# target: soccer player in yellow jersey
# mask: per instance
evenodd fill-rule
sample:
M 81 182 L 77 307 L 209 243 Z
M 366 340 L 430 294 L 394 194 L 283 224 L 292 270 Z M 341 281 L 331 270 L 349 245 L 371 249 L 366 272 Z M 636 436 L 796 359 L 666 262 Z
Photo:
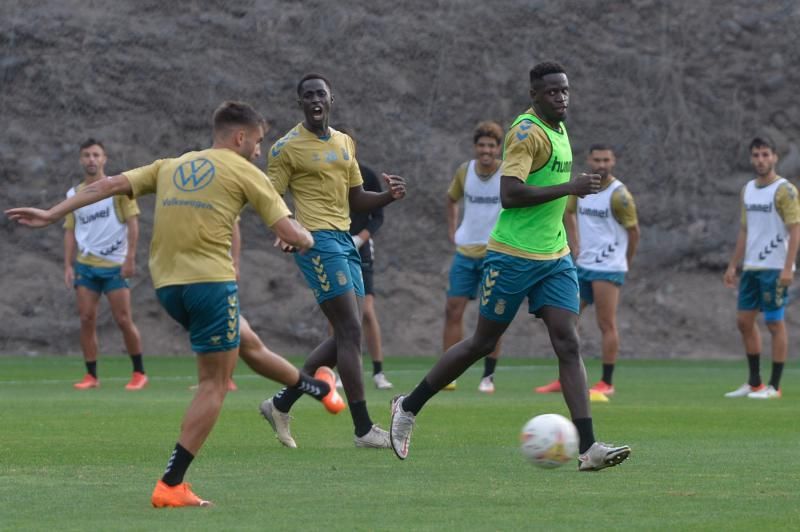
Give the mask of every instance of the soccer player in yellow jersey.
M 579 307 L 577 274 L 570 255 L 562 220 L 568 195 L 584 196 L 598 193 L 601 177 L 595 173 L 572 176 L 572 151 L 564 121 L 569 101 L 569 83 L 562 65 L 548 62 L 536 65 L 530 72 L 532 106 L 514 121 L 505 138 L 500 193 L 503 208 L 490 237 L 481 286 L 479 319 L 473 335 L 450 348 L 410 394 L 397 396 L 392 403 L 391 439 L 394 452 L 402 460 L 408 456 L 411 435 L 417 415 L 431 398 L 478 360 L 492 352 L 524 300 L 528 299 L 528 312 L 543 319 L 558 359 L 564 398 L 579 435 L 579 471 L 594 471 L 617 465 L 629 457 L 630 448 L 625 446 L 614 447 L 595 441 L 585 369 L 580 354 L 576 324 Z
M 388 433 L 372 423 L 365 400 L 361 356 L 361 307 L 364 294 L 359 253 L 348 231 L 350 224 L 349 211 L 371 211 L 405 196 L 405 181 L 397 175 L 382 175 L 390 188 L 380 193 L 364 191 L 353 140 L 345 134 L 328 126 L 333 99 L 330 81 L 318 74 L 307 74 L 297 84 L 298 104 L 305 118 L 273 145 L 268 154 L 268 174 L 279 193 L 291 192 L 298 221 L 312 232 L 316 244 L 308 253 L 294 256 L 320 307 L 333 328 L 334 336 L 324 341 L 310 354 L 303 367 L 304 371 L 313 373 L 319 366 L 337 366 L 347 398 L 355 429 L 354 443 L 357 447 L 390 448 Z M 262 413 L 274 428 L 280 441 L 291 448 L 295 443 L 290 433 L 288 412 L 300 395 L 296 390 L 284 389 L 273 397 L 264 401 L 261 406 Z
M 263 120 L 251 106 L 238 102 L 225 102 L 213 113 L 213 148 L 187 153 L 175 159 L 165 159 L 91 184 L 49 210 L 18 208 L 5 211 L 10 218 L 30 227 L 44 227 L 62 218 L 69 212 L 111 196 L 122 194 L 134 197 L 156 193 L 154 225 L 149 266 L 158 299 L 167 312 L 187 329 L 196 358 L 199 386 L 182 422 L 180 435 L 161 479 L 157 482 L 151 500 L 154 507 L 204 506 L 211 504 L 195 495 L 183 478 L 189 466 L 214 426 L 227 391 L 227 384 L 239 351 L 240 329 L 238 291 L 230 249 L 234 222 L 245 204 L 250 203 L 280 239 L 302 250 L 310 249 L 315 242 L 309 232 L 291 218 L 288 208 L 261 171 L 251 164 L 250 159 L 263 138 Z M 324 401 L 336 396 L 329 367 L 325 381 L 302 376 L 296 387 Z
M 590 388 L 592 400 L 606 401 L 607 397 L 614 394 L 613 373 L 619 349 L 619 337 L 616 322 L 616 316 L 621 288 L 638 246 L 640 232 L 635 204 L 632 196 L 624 184 L 612 174 L 616 161 L 613 149 L 609 145 L 595 144 L 590 147 L 587 162 L 591 171 L 601 176 L 601 185 L 599 193 L 583 198 L 569 196 L 564 220 L 573 257 L 576 263 L 580 290 L 580 307 L 581 313 L 588 305 L 595 304 L 597 323 L 602 335 L 602 378 Z M 561 392 L 560 382 L 556 380 L 536 389 L 536 393 Z
M 729 398 L 776 399 L 782 396 L 780 384 L 783 368 L 788 355 L 788 339 L 785 321 L 785 310 L 788 300 L 788 288 L 792 285 L 800 238 L 800 204 L 796 187 L 776 173 L 778 157 L 774 144 L 770 139 L 757 137 L 750 142 L 750 162 L 757 176 L 746 184 L 741 193 L 741 220 L 736 245 L 723 279 L 725 285 L 734 289 L 737 266 L 742 263 L 742 274 L 739 282 L 737 323 L 743 342 L 749 369 L 749 380 L 736 389 L 724 395 Z M 764 315 L 764 320 L 772 340 L 772 374 L 767 385 L 762 382 L 760 372 L 761 337 L 756 319 L 761 311 Z
M 105 293 L 113 317 L 121 332 L 134 369 L 131 379 L 124 387 L 128 390 L 141 390 L 149 382 L 143 367 L 140 334 L 132 318 L 128 279 L 135 274 L 135 256 L 138 237 L 138 207 L 135 200 L 119 195 L 84 207 L 66 216 L 64 227 L 64 280 L 68 288 L 75 288 L 80 320 L 80 341 L 87 372 L 81 381 L 74 384 L 75 389 L 84 390 L 98 387 L 97 359 L 98 349 L 96 323 L 100 297 Z M 91 138 L 80 146 L 80 163 L 84 170 L 84 182 L 69 190 L 67 197 L 74 195 L 79 190 L 100 180 L 107 179 L 104 170 L 107 159 L 105 148 L 101 142 Z

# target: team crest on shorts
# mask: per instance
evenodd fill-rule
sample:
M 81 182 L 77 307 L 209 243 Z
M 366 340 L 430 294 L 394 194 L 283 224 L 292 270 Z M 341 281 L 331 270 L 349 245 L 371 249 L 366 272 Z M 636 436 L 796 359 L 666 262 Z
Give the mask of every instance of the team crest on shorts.
M 212 335 L 209 339 L 211 344 L 215 345 L 219 345 L 221 340 L 221 337 L 217 335 L 213 336 Z
M 348 281 L 347 277 L 343 271 L 337 271 L 336 274 L 337 281 L 340 286 L 344 286 L 346 285 Z
M 765 302 L 769 303 L 771 301 L 772 297 L 770 292 L 764 292 L 763 294 L 763 298 Z
M 498 299 L 495 305 L 494 310 L 495 314 L 499 315 L 503 315 L 505 311 L 506 307 L 506 300 L 502 299 Z

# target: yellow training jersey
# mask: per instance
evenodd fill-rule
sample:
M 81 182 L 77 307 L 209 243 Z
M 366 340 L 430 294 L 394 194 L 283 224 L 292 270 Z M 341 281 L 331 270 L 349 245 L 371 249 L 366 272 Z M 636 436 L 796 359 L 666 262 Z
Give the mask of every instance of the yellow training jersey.
M 330 127 L 328 136 L 320 138 L 306 129 L 301 122 L 273 145 L 269 152 L 267 174 L 278 192 L 283 195 L 288 189 L 293 196 L 297 220 L 309 230 L 331 230 L 348 231 L 350 226 L 350 216 L 348 195 L 351 187 L 362 185 L 363 181 L 355 156 L 355 147 L 351 137 Z
M 202 151 L 186 153 L 178 158 L 158 160 L 149 165 L 124 172 L 131 184 L 135 197 L 151 193 L 156 193 L 154 225 L 150 251 L 149 267 L 155 288 L 172 285 L 206 282 L 235 281 L 235 274 L 230 251 L 233 225 L 245 204 L 250 203 L 268 226 L 272 226 L 281 219 L 290 215 L 290 211 L 262 171 L 230 149 L 208 149 Z
M 638 216 L 635 203 L 633 197 L 624 185 L 618 188 L 612 193 L 610 201 L 611 205 L 611 211 L 614 218 L 623 228 L 630 229 L 638 225 Z M 573 214 L 577 212 L 577 196 L 568 196 L 566 211 Z M 614 182 L 612 178 L 600 191 L 604 190 Z
M 140 212 L 137 202 L 133 199 L 123 195 L 113 196 L 113 201 L 114 215 L 120 224 L 124 224 L 129 219 L 140 214 Z M 119 267 L 119 264 L 99 257 L 89 253 L 79 253 L 75 260 L 82 264 L 94 267 L 108 268 Z M 72 212 L 66 215 L 63 226 L 65 230 L 75 230 L 75 214 Z M 85 181 L 73 188 L 76 193 L 86 186 Z
M 800 201 L 798 198 L 798 192 L 796 187 L 787 181 L 779 186 L 775 193 L 775 207 L 783 223 L 788 226 L 800 223 Z M 746 227 L 747 223 L 747 219 L 744 201 L 744 187 L 740 195 L 741 212 L 740 219 L 742 227 Z

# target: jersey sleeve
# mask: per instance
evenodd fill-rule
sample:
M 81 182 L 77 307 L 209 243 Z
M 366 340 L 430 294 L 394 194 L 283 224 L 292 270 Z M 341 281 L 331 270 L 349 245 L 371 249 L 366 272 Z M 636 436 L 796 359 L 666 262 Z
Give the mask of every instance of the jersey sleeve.
M 270 150 L 268 159 L 267 176 L 270 182 L 279 195 L 285 194 L 288 188 L 292 172 L 291 157 L 285 145 L 278 147 L 277 142 Z
M 636 208 L 634 200 L 632 196 L 625 186 L 621 186 L 613 192 L 611 199 L 611 210 L 614 217 L 618 223 L 628 230 L 638 225 L 638 220 Z
M 241 181 L 244 194 L 248 201 L 253 207 L 267 226 L 271 227 L 281 219 L 291 215 L 291 213 L 280 195 L 266 175 L 254 166 L 248 164 L 244 169 Z
M 119 196 L 120 200 L 120 206 L 122 214 L 124 220 L 127 220 L 131 218 L 140 214 L 140 210 L 136 201 L 136 200 L 123 195 L 124 196 Z
M 148 194 L 155 193 L 157 186 L 157 179 L 159 171 L 162 165 L 167 160 L 157 160 L 151 164 L 130 170 L 124 171 L 123 174 L 127 178 L 131 185 L 133 198 L 138 197 Z
M 545 165 L 549 159 L 552 152 L 552 147 L 546 133 L 538 126 L 529 120 L 523 120 L 512 128 L 506 136 L 504 158 L 502 168 L 502 175 L 514 177 L 525 182 L 529 174 Z
M 463 198 L 464 194 L 466 175 L 469 162 L 466 162 L 459 166 L 454 175 L 447 192 L 449 198 L 455 202 Z
M 786 226 L 800 223 L 800 202 L 798 199 L 798 192 L 796 188 L 793 184 L 786 182 L 779 186 L 775 195 L 775 202 L 777 211 Z
M 73 212 L 67 213 L 64 219 L 63 228 L 66 230 L 74 230 L 75 226 L 75 217 Z

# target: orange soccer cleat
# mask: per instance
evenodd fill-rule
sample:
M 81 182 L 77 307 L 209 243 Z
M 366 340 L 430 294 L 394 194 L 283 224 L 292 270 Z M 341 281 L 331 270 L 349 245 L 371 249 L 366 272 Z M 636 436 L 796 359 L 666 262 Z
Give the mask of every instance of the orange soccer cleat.
M 131 391 L 135 391 L 143 389 L 148 383 L 148 377 L 144 373 L 138 372 L 133 372 L 132 376 L 130 381 L 126 384 L 125 389 Z
M 80 382 L 73 384 L 74 388 L 80 390 L 84 390 L 94 388 L 99 388 L 100 384 L 98 379 L 90 374 L 86 374 Z
M 330 392 L 321 400 L 327 411 L 333 414 L 337 414 L 346 408 L 346 404 L 336 390 L 336 375 L 332 369 L 325 366 L 320 366 L 314 374 L 314 378 L 326 382 L 330 388 Z
M 559 380 L 557 379 L 545 385 L 535 388 L 535 392 L 544 394 L 545 393 L 557 393 L 561 392 L 561 385 Z
M 200 507 L 204 507 L 211 506 L 211 502 L 202 499 L 192 492 L 190 484 L 185 482 L 174 486 L 169 486 L 161 480 L 158 480 L 152 495 L 151 500 L 152 506 L 156 508 L 175 507 L 189 507 L 193 506 Z
M 590 392 L 598 392 L 606 396 L 611 396 L 615 394 L 615 389 L 613 385 L 608 385 L 605 381 L 599 380 L 595 385 L 590 388 Z

